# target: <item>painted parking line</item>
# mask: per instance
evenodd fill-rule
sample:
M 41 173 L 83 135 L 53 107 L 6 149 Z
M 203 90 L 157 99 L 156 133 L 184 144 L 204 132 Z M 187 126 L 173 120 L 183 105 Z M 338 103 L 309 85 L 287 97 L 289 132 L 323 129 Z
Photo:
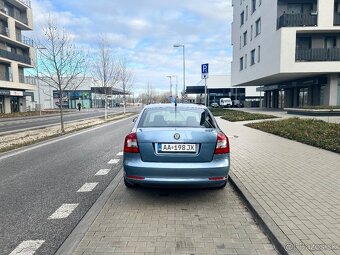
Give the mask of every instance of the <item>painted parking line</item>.
M 46 240 L 29 240 L 23 242 L 12 251 L 9 255 L 33 255 L 45 241 Z
M 109 161 L 108 164 L 116 164 L 121 160 L 117 159 L 113 159 Z
M 118 154 L 117 152 L 117 156 L 122 156 L 123 154 L 123 152 L 119 152 Z
M 93 190 L 98 184 L 98 182 L 94 182 L 96 183 L 86 183 L 76 192 L 89 192 Z
M 63 219 L 68 217 L 75 209 L 79 204 L 80 203 L 75 203 L 73 204 L 64 204 L 55 211 L 48 219 Z
M 110 171 L 110 169 L 101 169 L 94 175 L 98 176 L 107 175 Z

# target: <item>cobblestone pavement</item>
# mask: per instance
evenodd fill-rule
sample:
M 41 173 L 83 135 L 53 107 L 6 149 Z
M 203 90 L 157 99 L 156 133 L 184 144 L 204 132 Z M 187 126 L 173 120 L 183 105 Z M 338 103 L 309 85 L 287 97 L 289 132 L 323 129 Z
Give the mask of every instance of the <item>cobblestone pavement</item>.
M 243 203 L 229 183 L 225 189 L 219 190 L 202 189 L 198 190 L 169 190 L 138 188 L 128 190 L 121 180 L 117 189 L 113 192 L 103 208 L 74 252 L 73 255 L 88 254 L 213 254 L 277 254 L 276 250 L 255 222 Z
M 231 160 L 232 172 L 265 210 L 294 245 L 293 249 L 297 249 L 303 254 L 340 254 L 340 155 L 335 153 L 320 149 L 246 127 L 239 123 L 232 123 L 218 118 L 219 125 L 230 138 L 232 155 Z

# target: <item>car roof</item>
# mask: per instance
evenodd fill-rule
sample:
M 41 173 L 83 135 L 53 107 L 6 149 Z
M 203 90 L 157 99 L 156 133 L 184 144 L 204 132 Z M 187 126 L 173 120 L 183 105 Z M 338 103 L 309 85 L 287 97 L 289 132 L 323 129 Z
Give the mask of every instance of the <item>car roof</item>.
M 162 104 L 150 104 L 145 106 L 144 108 L 148 109 L 159 108 L 171 108 L 175 107 L 175 104 L 173 103 L 166 103 Z M 202 109 L 206 109 L 207 107 L 203 105 L 193 104 L 186 104 L 178 103 L 177 106 L 177 108 L 183 109 L 184 108 L 191 108 Z

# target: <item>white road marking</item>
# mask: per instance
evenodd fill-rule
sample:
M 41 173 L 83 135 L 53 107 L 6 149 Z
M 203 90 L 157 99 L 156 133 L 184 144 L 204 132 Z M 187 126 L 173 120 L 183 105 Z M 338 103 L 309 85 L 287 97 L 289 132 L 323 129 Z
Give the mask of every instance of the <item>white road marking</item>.
M 117 159 L 113 159 L 109 161 L 108 164 L 116 164 L 121 160 Z
M 123 152 L 119 152 L 118 154 L 117 152 L 117 156 L 122 156 L 123 154 Z
M 45 241 L 46 240 L 29 240 L 23 242 L 12 251 L 9 255 L 33 255 Z
M 98 184 L 98 182 L 94 182 L 96 183 L 86 183 L 76 192 L 89 192 L 93 190 Z
M 101 169 L 94 175 L 98 176 L 107 175 L 110 171 L 110 169 Z
M 79 204 L 80 203 L 77 203 L 73 204 L 64 204 L 55 211 L 48 219 L 60 219 L 67 218 Z

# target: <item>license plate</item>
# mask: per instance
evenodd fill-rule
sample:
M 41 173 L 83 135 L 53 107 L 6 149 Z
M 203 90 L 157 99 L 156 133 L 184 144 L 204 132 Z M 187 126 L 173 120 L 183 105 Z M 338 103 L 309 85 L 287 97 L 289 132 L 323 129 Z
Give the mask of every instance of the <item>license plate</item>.
M 196 144 L 158 144 L 158 151 L 161 152 L 196 152 Z

